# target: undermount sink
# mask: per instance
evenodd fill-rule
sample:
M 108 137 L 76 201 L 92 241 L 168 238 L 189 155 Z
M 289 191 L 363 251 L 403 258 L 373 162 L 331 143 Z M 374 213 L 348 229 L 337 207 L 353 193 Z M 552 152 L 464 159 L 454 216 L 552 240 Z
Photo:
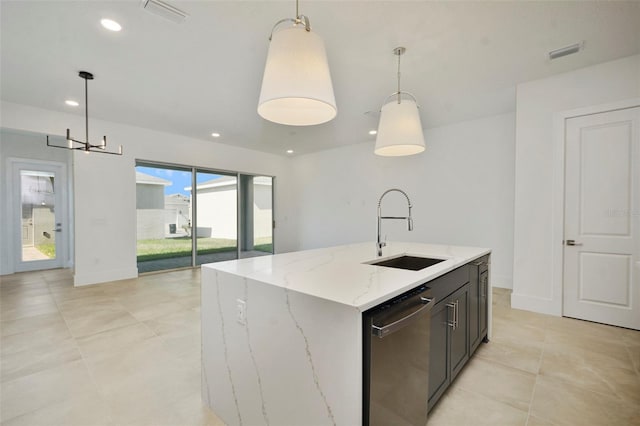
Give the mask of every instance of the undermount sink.
M 373 262 L 365 262 L 368 264 L 378 266 L 388 267 L 407 270 L 418 271 L 444 261 L 446 259 L 438 259 L 405 255 L 401 256 Z

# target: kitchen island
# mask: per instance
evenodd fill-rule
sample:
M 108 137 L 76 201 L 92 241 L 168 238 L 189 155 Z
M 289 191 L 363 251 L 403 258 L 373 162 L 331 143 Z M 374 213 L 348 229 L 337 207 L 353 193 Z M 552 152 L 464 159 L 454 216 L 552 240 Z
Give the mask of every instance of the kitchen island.
M 363 349 L 362 312 L 490 253 L 489 249 L 412 243 L 388 243 L 381 258 L 377 258 L 375 245 L 371 242 L 202 265 L 202 400 L 229 425 L 284 425 L 358 425 L 362 424 L 363 384 Z M 445 261 L 418 271 L 414 271 L 369 265 L 365 263 L 402 254 L 441 259 Z M 488 309 L 491 309 L 491 290 L 487 288 Z M 488 334 L 491 329 L 489 310 Z

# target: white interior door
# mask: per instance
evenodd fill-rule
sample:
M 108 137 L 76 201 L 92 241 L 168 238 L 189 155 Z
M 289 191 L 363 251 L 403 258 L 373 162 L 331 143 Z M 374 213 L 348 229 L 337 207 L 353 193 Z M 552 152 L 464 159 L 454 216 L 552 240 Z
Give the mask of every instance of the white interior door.
M 13 254 L 16 272 L 58 268 L 65 266 L 68 256 L 67 196 L 66 168 L 63 164 L 39 162 L 16 161 L 12 163 L 13 221 L 14 235 Z
M 563 315 L 588 320 L 631 328 L 640 329 L 640 277 L 639 239 L 640 205 L 639 200 L 640 178 L 640 108 L 636 107 L 573 118 L 566 120 L 565 211 L 564 236 L 564 282 Z

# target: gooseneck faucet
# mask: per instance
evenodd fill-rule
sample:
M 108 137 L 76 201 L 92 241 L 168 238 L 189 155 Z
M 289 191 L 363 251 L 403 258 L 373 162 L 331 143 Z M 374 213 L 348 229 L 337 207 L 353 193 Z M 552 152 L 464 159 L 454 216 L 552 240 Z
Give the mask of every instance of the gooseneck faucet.
M 407 220 L 408 226 L 408 230 L 411 231 L 413 230 L 413 220 L 411 214 L 412 205 L 408 195 L 402 190 L 396 188 L 392 188 L 384 192 L 381 196 L 378 202 L 377 215 L 377 254 L 379 257 L 382 256 L 382 248 L 386 246 L 386 241 L 381 241 L 381 224 L 383 219 L 396 219 Z M 408 204 L 408 216 L 403 217 L 395 216 L 382 216 L 381 209 L 381 205 L 382 201 L 386 194 L 393 191 L 398 192 L 404 195 L 407 200 Z

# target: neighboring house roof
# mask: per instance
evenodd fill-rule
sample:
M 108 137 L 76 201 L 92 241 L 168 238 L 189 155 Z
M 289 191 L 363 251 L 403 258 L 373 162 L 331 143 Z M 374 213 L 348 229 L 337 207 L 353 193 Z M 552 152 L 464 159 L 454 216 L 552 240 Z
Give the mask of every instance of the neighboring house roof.
M 175 203 L 180 202 L 188 203 L 190 199 L 189 198 L 189 197 L 182 194 L 171 194 L 165 196 L 165 202 L 171 202 Z
M 236 185 L 237 181 L 236 176 L 222 176 L 208 181 L 202 182 L 197 185 L 197 189 L 204 189 L 217 187 L 230 186 Z M 259 185 L 265 185 L 272 186 L 272 178 L 264 176 L 254 176 L 254 184 Z M 190 186 L 183 188 L 187 191 L 191 191 L 192 187 Z
M 169 186 L 173 183 L 165 179 L 143 173 L 136 171 L 136 184 L 143 184 L 160 185 Z

